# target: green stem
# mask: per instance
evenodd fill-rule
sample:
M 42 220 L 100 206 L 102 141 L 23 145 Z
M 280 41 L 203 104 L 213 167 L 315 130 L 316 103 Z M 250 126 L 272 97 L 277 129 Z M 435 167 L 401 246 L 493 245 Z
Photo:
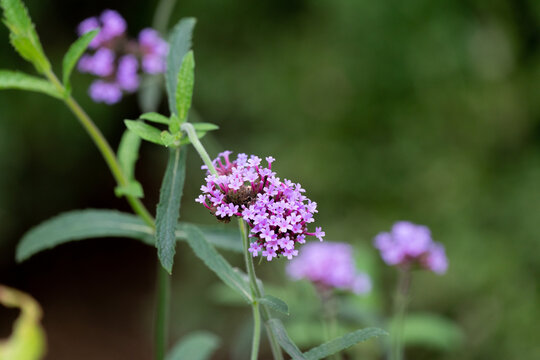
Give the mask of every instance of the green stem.
M 253 313 L 254 325 L 253 336 L 252 341 L 251 360 L 258 360 L 258 355 L 260 343 L 261 325 L 261 317 L 259 309 L 259 304 L 257 300 L 255 300 L 252 306 Z
M 166 357 L 168 334 L 168 323 L 170 303 L 170 289 L 171 285 L 170 276 L 158 260 L 157 267 L 157 274 L 158 280 L 157 301 L 155 325 L 155 360 L 162 360 Z
M 177 0 L 161 0 L 158 5 L 154 14 L 153 22 L 152 23 L 152 27 L 161 33 L 165 35 L 167 29 L 170 16 L 173 10 Z
M 212 175 L 218 175 L 218 174 L 208 154 L 203 146 L 199 140 L 195 130 L 192 124 L 188 122 L 186 122 L 181 125 L 181 129 L 186 132 L 190 141 L 197 151 L 205 164 Z
M 243 243 L 245 264 L 246 262 L 246 268 L 250 282 L 250 287 L 252 292 L 252 296 L 255 298 L 253 307 L 260 305 L 261 311 L 257 308 L 257 313 L 264 319 L 265 327 L 272 353 L 275 360 L 283 360 L 283 355 L 279 344 L 271 327 L 267 325 L 267 321 L 271 318 L 269 309 L 266 305 L 258 303 L 258 299 L 261 298 L 261 291 L 257 282 L 253 260 L 253 258 L 249 252 L 249 243 L 247 225 L 242 219 L 238 219 L 239 227 L 241 232 Z M 255 342 L 255 336 L 260 337 L 260 335 L 254 333 L 254 337 L 253 342 Z M 258 327 L 260 331 L 260 325 L 254 325 Z M 254 310 L 254 316 L 255 314 L 255 308 Z M 253 357 L 253 350 L 252 355 Z
M 404 360 L 403 337 L 404 317 L 405 317 L 408 301 L 408 297 L 411 279 L 411 273 L 409 268 L 399 269 L 399 276 L 396 293 L 394 301 L 394 316 L 392 336 L 391 351 L 390 360 Z
M 330 341 L 338 336 L 337 325 L 337 300 L 333 293 L 331 289 L 322 288 L 318 287 L 317 292 L 321 300 L 323 317 L 324 319 L 323 324 L 325 340 Z M 331 356 L 331 359 L 338 360 L 342 360 L 341 352 L 340 354 L 339 352 Z

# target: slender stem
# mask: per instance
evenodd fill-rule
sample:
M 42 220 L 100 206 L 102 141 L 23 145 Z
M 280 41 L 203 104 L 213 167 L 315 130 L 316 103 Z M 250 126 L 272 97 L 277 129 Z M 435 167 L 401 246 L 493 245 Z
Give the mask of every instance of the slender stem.
M 408 301 L 408 297 L 411 279 L 411 273 L 409 268 L 403 268 L 399 270 L 399 276 L 396 293 L 394 301 L 394 321 L 393 325 L 391 351 L 390 360 L 404 360 L 403 337 L 403 327 Z
M 158 261 L 157 266 L 158 287 L 157 294 L 157 301 L 155 325 L 155 360 L 161 360 L 165 359 L 167 349 L 168 331 L 168 323 L 170 303 L 170 289 L 171 285 L 170 276 Z
M 261 310 L 261 314 L 265 324 L 265 327 L 274 360 L 283 360 L 283 355 L 279 344 L 271 327 L 267 325 L 267 321 L 271 318 L 269 309 L 266 305 L 258 303 L 257 299 L 261 298 L 261 291 L 257 282 L 253 260 L 253 258 L 249 252 L 249 242 L 246 223 L 241 219 L 238 220 L 243 242 L 244 257 L 253 297 L 255 298 L 254 305 L 252 306 L 260 306 Z M 254 332 L 254 342 L 255 340 L 255 334 Z M 255 309 L 254 314 L 255 316 Z
M 154 14 L 153 22 L 152 23 L 152 27 L 158 31 L 164 35 L 167 30 L 169 19 L 172 12 L 176 3 L 176 0 L 161 0 L 158 5 Z
M 325 340 L 330 341 L 336 337 L 337 337 L 337 300 L 334 295 L 331 289 L 326 288 L 316 287 L 318 293 L 321 300 L 323 316 L 324 318 L 323 325 Z M 342 359 L 341 353 L 339 352 L 331 356 L 331 359 L 338 360 Z
M 255 300 L 252 306 L 254 323 L 253 337 L 252 341 L 251 360 L 258 360 L 258 355 L 260 343 L 261 325 L 261 317 L 259 309 L 259 304 L 257 300 Z
M 181 129 L 186 132 L 190 141 L 197 151 L 205 164 L 212 175 L 218 175 L 218 174 L 208 154 L 203 146 L 199 140 L 195 130 L 192 124 L 188 122 L 186 122 L 181 125 Z

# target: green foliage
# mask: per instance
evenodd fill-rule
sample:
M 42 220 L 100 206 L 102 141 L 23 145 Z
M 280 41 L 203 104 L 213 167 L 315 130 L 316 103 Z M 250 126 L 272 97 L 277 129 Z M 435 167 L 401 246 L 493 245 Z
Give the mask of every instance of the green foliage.
M 191 106 L 194 83 L 194 71 L 195 63 L 193 53 L 193 51 L 189 51 L 184 57 L 181 64 L 177 77 L 176 98 L 175 96 L 177 110 L 178 122 L 178 130 L 182 122 L 186 121 Z
M 216 350 L 219 345 L 219 341 L 218 337 L 208 332 L 201 331 L 189 334 L 179 341 L 167 355 L 166 360 L 183 360 L 187 359 L 192 360 L 203 360 L 210 359 L 212 353 Z
M 238 270 L 232 268 L 232 267 L 215 249 L 206 238 L 205 234 L 196 227 L 186 225 L 183 229 L 187 236 L 187 240 L 197 257 L 203 261 L 207 267 L 215 273 L 223 282 L 236 291 L 249 303 L 253 301 L 247 278 Z
M 143 189 L 140 183 L 135 180 L 135 165 L 138 159 L 140 146 L 141 142 L 141 138 L 131 130 L 127 129 L 124 133 L 120 142 L 118 150 L 118 160 L 124 174 L 127 178 L 128 182 L 128 186 L 118 186 L 114 189 L 117 196 L 121 196 L 128 195 L 140 198 L 144 196 Z
M 458 348 L 462 345 L 464 337 L 462 330 L 453 322 L 440 316 L 434 314 L 420 313 L 408 314 L 404 320 L 404 329 L 403 340 L 406 345 L 419 345 L 447 351 Z
M 0 0 L 0 6 L 4 11 L 4 22 L 10 31 L 10 39 L 11 43 L 18 53 L 26 60 L 33 64 L 38 72 L 44 73 L 50 70 L 50 64 L 44 53 L 38 37 L 27 10 L 20 0 Z
M 6 340 L 0 342 L 0 360 L 37 360 L 43 358 L 46 348 L 45 333 L 40 323 L 42 311 L 39 305 L 33 298 L 26 294 L 17 290 L 4 286 L 0 286 L 0 303 L 5 306 L 19 308 L 21 312 L 14 325 L 12 335 Z
M 134 215 L 113 210 L 93 209 L 68 211 L 43 222 L 30 230 L 23 236 L 16 249 L 16 260 L 21 262 L 40 252 L 68 242 L 81 240 L 90 238 L 117 237 L 131 238 L 139 240 L 146 244 L 154 246 L 155 242 L 152 229 L 141 219 Z M 227 250 L 241 252 L 242 250 L 238 232 L 216 226 L 196 226 L 192 224 L 179 223 L 176 228 L 175 236 L 177 240 L 186 240 L 185 227 L 197 227 L 211 244 Z
M 266 305 L 272 309 L 283 314 L 288 315 L 289 315 L 289 311 L 288 306 L 284 301 L 276 297 L 269 295 L 267 295 L 262 298 L 258 299 L 260 303 Z
M 376 328 L 367 328 L 352 332 L 330 341 L 314 348 L 304 354 L 308 360 L 318 360 L 326 358 L 331 355 L 344 350 L 356 344 L 377 336 L 387 335 L 386 331 Z
M 132 131 L 136 134 L 143 139 L 156 144 L 160 145 L 164 145 L 161 136 L 161 131 L 158 129 L 141 121 L 131 120 L 123 120 L 127 128 Z
M 148 113 L 141 114 L 139 118 L 142 119 L 153 122 L 167 125 L 170 123 L 170 119 L 167 117 L 158 113 L 154 112 L 148 112 Z
M 295 360 L 308 360 L 308 359 L 293 342 L 288 335 L 280 319 L 275 319 L 270 319 L 266 322 L 270 327 L 276 336 L 278 342 L 285 352 L 291 356 Z
M 170 50 L 167 58 L 166 87 L 168 96 L 169 106 L 171 113 L 178 115 L 178 110 L 176 102 L 176 95 L 178 74 L 182 63 L 182 61 L 190 49 L 192 44 L 192 34 L 196 21 L 194 18 L 182 18 L 173 29 L 169 41 Z
M 84 34 L 73 43 L 68 50 L 65 55 L 63 59 L 63 84 L 66 90 L 66 94 L 70 94 L 71 90 L 70 77 L 73 70 L 76 64 L 87 48 L 90 43 L 99 32 L 97 29 Z
M 0 70 L 0 89 L 14 89 L 31 91 L 43 93 L 58 99 L 62 99 L 62 95 L 52 84 L 45 80 L 20 72 L 14 71 Z
M 215 130 L 219 129 L 219 126 L 216 125 L 211 123 L 203 122 L 195 122 L 197 123 L 192 123 L 193 126 L 198 133 L 203 133 L 203 137 L 206 132 Z
M 170 273 L 172 272 L 176 244 L 175 237 L 175 231 L 179 216 L 181 197 L 182 197 L 185 177 L 185 168 L 187 148 L 176 148 L 169 151 L 169 159 L 162 183 L 160 193 L 160 198 L 156 213 L 156 246 L 158 250 L 158 257 L 163 267 Z

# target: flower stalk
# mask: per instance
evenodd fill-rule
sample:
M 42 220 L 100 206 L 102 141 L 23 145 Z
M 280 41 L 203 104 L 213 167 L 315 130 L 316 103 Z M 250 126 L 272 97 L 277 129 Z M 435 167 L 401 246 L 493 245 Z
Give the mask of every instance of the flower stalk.
M 409 297 L 409 292 L 411 280 L 411 271 L 409 267 L 399 268 L 399 276 L 394 303 L 394 313 L 393 330 L 391 333 L 391 347 L 390 360 L 404 360 L 403 337 L 404 323 Z

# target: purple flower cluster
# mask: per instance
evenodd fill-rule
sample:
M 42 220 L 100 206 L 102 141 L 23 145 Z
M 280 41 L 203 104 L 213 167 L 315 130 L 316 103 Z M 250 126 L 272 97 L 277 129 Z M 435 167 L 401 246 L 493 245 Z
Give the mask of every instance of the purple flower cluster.
M 384 232 L 377 235 L 374 240 L 374 246 L 380 250 L 382 259 L 389 265 L 408 266 L 415 264 L 439 274 L 444 274 L 448 267 L 448 263 L 443 245 L 432 240 L 430 231 L 426 226 L 418 225 L 404 221 L 394 223 L 391 232 Z
M 264 166 L 260 158 L 253 155 L 239 154 L 236 160 L 230 162 L 229 157 L 232 152 L 226 150 L 217 157 L 213 163 L 219 175 L 207 175 L 206 184 L 201 187 L 202 194 L 195 200 L 203 205 L 220 220 L 228 222 L 234 216 L 242 217 L 250 227 L 250 237 L 255 239 L 250 245 L 249 251 L 255 258 L 260 253 L 269 261 L 282 255 L 290 259 L 299 254 L 295 244 L 304 244 L 306 236 L 316 236 L 321 242 L 325 234 L 320 227 L 316 227 L 315 232 L 308 232 L 308 224 L 314 222 L 313 214 L 317 213 L 317 204 L 302 194 L 306 191 L 298 184 L 286 179 L 281 181 L 271 169 L 275 159 L 271 157 L 266 157 L 268 166 Z M 201 167 L 208 170 L 206 166 Z
M 349 290 L 357 294 L 363 294 L 368 293 L 371 289 L 371 281 L 367 274 L 357 272 L 353 256 L 353 250 L 350 244 L 340 243 L 324 242 L 326 243 L 311 243 L 304 246 L 302 254 L 289 263 L 286 269 L 288 275 L 295 280 L 306 279 L 312 282 L 319 288 L 323 290 L 331 289 L 335 288 L 345 290 Z
M 168 51 L 168 43 L 162 39 L 157 31 L 150 28 L 144 29 L 140 32 L 138 41 L 127 39 L 126 34 L 127 24 L 121 15 L 113 10 L 106 10 L 98 17 L 92 17 L 80 22 L 77 31 L 80 36 L 92 30 L 99 29 L 99 32 L 88 46 L 94 52 L 83 55 L 79 61 L 78 66 L 79 71 L 92 74 L 101 78 L 94 81 L 90 87 L 89 94 L 94 101 L 109 104 L 117 103 L 122 97 L 124 92 L 132 93 L 139 88 L 139 68 L 146 73 L 153 74 L 164 73 L 166 65 L 166 58 Z

